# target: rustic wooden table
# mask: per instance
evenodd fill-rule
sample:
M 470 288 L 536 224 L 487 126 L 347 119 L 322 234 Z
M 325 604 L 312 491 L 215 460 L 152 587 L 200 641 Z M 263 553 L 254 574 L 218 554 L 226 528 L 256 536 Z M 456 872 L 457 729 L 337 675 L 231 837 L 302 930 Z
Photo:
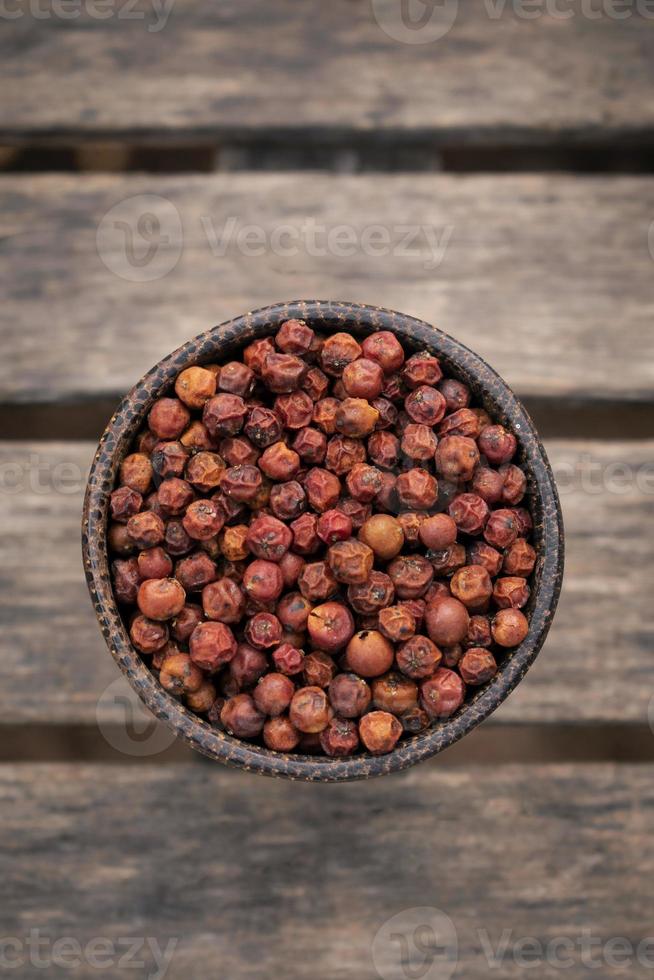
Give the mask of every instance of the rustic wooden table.
M 128 936 L 175 944 L 166 977 L 176 978 L 450 978 L 452 956 L 404 972 L 374 937 L 386 920 L 399 913 L 410 943 L 413 907 L 435 907 L 450 917 L 458 935 L 458 976 L 473 980 L 491 971 L 486 949 L 507 942 L 501 977 L 524 976 L 519 941 L 569 939 L 576 945 L 566 977 L 587 976 L 582 937 L 596 938 L 597 976 L 646 976 L 654 964 L 634 955 L 616 967 L 603 944 L 623 936 L 635 947 L 652 933 L 654 794 L 652 559 L 654 500 L 654 178 L 646 173 L 512 172 L 511 159 L 551 161 L 576 151 L 601 161 L 612 151 L 653 146 L 654 22 L 635 12 L 621 20 L 571 3 L 569 20 L 547 12 L 530 19 L 462 0 L 451 31 L 433 43 L 402 43 L 381 30 L 387 0 L 223 0 L 212 5 L 176 0 L 163 27 L 155 6 L 141 0 L 99 18 L 88 1 L 77 18 L 36 17 L 29 3 L 4 23 L 1 37 L 0 188 L 2 587 L 0 591 L 0 873 L 3 886 L 0 953 L 23 958 L 21 976 L 65 975 L 51 957 L 45 972 L 25 950 L 30 930 L 84 944 L 100 936 L 116 951 Z M 483 727 L 444 756 L 406 773 L 365 784 L 323 787 L 278 782 L 220 769 L 133 722 L 85 592 L 78 540 L 83 485 L 101 423 L 125 391 L 162 355 L 210 325 L 260 304 L 303 296 L 386 305 L 434 322 L 483 354 L 526 400 L 543 433 L 560 484 L 567 531 L 567 574 L 557 619 L 540 659 L 518 690 Z M 151 146 L 162 156 L 202 150 L 218 169 L 200 174 L 140 174 L 122 168 Z M 40 146 L 52 154 L 71 150 L 81 172 L 14 172 L 10 164 Z M 469 170 L 503 159 L 502 173 L 453 173 L 448 161 L 465 159 Z M 558 977 L 561 966 L 548 952 L 534 975 Z M 133 256 L 117 248 L 116 227 L 136 236 Z M 81 977 L 98 975 L 86 953 L 72 972 Z M 124 964 L 106 954 L 104 975 L 122 977 Z M 407 172 L 419 160 L 444 167 L 441 172 Z M 342 225 L 350 248 L 324 242 Z M 384 248 L 367 238 L 376 225 L 387 231 Z M 257 229 L 254 245 L 237 236 L 248 225 Z M 324 236 L 310 248 L 307 221 Z M 100 159 L 121 172 L 93 173 Z M 407 253 L 405 225 L 419 231 Z

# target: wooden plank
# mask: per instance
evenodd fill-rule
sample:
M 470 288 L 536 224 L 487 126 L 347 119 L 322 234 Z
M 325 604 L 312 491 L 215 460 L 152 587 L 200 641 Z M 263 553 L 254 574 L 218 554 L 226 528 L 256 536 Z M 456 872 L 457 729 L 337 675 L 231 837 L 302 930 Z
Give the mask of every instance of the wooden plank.
M 32 135 L 196 135 L 210 139 L 275 131 L 422 133 L 436 138 L 494 142 L 505 140 L 548 141 L 561 132 L 583 139 L 600 133 L 627 135 L 653 126 L 651 90 L 654 79 L 654 24 L 645 4 L 621 5 L 618 15 L 607 4 L 508 4 L 464 0 L 428 8 L 423 32 L 404 30 L 392 0 L 343 0 L 295 2 L 291 0 L 226 0 L 208 5 L 195 0 L 157 3 L 139 0 L 95 13 L 96 3 L 75 4 L 76 17 L 57 16 L 58 7 L 45 6 L 45 16 L 30 17 L 28 4 L 15 5 L 23 15 L 5 20 L 0 58 L 3 97 L 0 133 L 7 139 Z
M 7 176 L 0 178 L 0 331 L 13 356 L 0 362 L 0 387 L 3 402 L 47 401 L 98 396 L 119 398 L 162 356 L 215 323 L 267 303 L 300 297 L 341 299 L 395 308 L 433 322 L 483 354 L 523 396 L 651 400 L 654 389 L 653 259 L 648 248 L 649 223 L 654 215 L 654 178 L 582 178 L 567 176 L 332 176 L 316 174 L 241 174 L 203 177 Z
M 559 610 L 545 649 L 525 680 L 495 715 L 491 723 L 587 723 L 606 722 L 647 724 L 650 699 L 654 628 L 651 612 L 651 543 L 644 530 L 651 525 L 654 509 L 654 442 L 588 443 L 553 441 L 548 447 L 555 471 L 560 477 L 567 534 L 567 571 Z M 2 722 L 67 723 L 124 722 L 124 706 L 106 699 L 98 705 L 98 699 L 118 674 L 98 629 L 84 583 L 78 538 L 82 486 L 94 449 L 88 444 L 45 443 L 0 443 L 0 475 L 4 487 L 20 486 L 21 493 L 4 493 L 0 527 L 4 558 L 0 579 L 0 718 Z
M 29 938 L 44 940 L 38 954 L 51 963 L 56 939 L 71 938 L 81 945 L 76 977 L 96 977 L 97 965 L 86 962 L 86 946 L 94 936 L 106 939 L 102 960 L 105 976 L 122 976 L 116 962 L 132 937 L 141 937 L 139 952 L 148 965 L 140 975 L 175 980 L 218 975 L 240 980 L 283 975 L 291 980 L 379 977 L 389 980 L 418 974 L 402 972 L 398 934 L 404 937 L 415 969 L 428 967 L 433 978 L 523 977 L 529 964 L 538 976 L 558 976 L 564 962 L 566 978 L 586 978 L 592 962 L 599 976 L 623 975 L 618 962 L 637 980 L 650 975 L 653 955 L 651 909 L 654 892 L 652 766 L 506 766 L 442 771 L 436 761 L 400 775 L 366 783 L 319 787 L 228 772 L 215 765 L 142 767 L 57 765 L 0 767 L 3 889 L 2 936 L 15 938 L 6 958 L 23 957 L 23 976 L 31 976 Z M 440 948 L 429 954 L 413 931 L 432 922 Z M 616 959 L 618 936 L 633 944 Z

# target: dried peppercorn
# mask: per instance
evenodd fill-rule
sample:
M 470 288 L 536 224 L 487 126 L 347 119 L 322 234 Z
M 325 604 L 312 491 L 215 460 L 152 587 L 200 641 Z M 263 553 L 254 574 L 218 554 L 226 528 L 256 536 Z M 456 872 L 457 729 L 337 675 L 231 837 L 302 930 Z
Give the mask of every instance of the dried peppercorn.
M 304 481 L 304 487 L 310 506 L 319 513 L 332 509 L 338 500 L 341 490 L 341 484 L 337 476 L 325 469 L 314 467 L 308 472 Z
M 391 672 L 383 676 L 375 679 L 371 683 L 372 699 L 372 704 L 375 709 L 385 711 L 397 716 L 401 716 L 406 712 L 416 708 L 418 701 L 418 687 L 411 679 L 396 672 Z
M 372 755 L 387 754 L 394 749 L 403 731 L 401 724 L 395 716 L 387 712 L 377 710 L 365 715 L 359 722 L 359 732 L 361 740 Z
M 314 603 L 324 602 L 338 592 L 338 583 L 328 563 L 324 561 L 305 564 L 298 579 L 298 587 L 303 597 L 308 601 Z
M 298 453 L 280 441 L 266 448 L 258 462 L 260 469 L 270 478 L 277 481 L 289 481 L 299 472 L 301 460 Z
M 466 548 L 457 542 L 449 548 L 442 551 L 435 552 L 429 551 L 428 558 L 436 574 L 445 577 L 453 574 L 466 563 Z
M 229 662 L 228 671 L 230 679 L 238 691 L 252 687 L 265 673 L 268 669 L 269 665 L 266 655 L 262 650 L 253 647 L 243 642 L 238 644 L 236 653 Z
M 305 509 L 307 504 L 306 492 L 297 481 L 289 481 L 277 484 L 271 488 L 269 503 L 274 516 L 283 521 L 292 521 L 300 516 Z
M 246 524 L 236 525 L 237 526 L 226 527 L 221 534 L 219 540 L 220 550 L 225 559 L 234 562 L 241 561 L 247 558 L 249 553 L 249 548 L 247 542 L 247 538 L 249 529 Z
M 216 503 L 210 500 L 200 500 L 190 503 L 182 520 L 183 526 L 188 535 L 196 541 L 206 541 L 216 536 L 224 526 L 224 515 Z
M 263 728 L 263 737 L 264 743 L 269 750 L 287 753 L 292 751 L 298 746 L 301 737 L 300 733 L 286 716 L 282 716 L 271 718 L 266 721 Z
M 489 505 L 497 504 L 502 498 L 504 483 L 503 477 L 498 471 L 488 467 L 479 466 L 472 479 L 472 490 Z
M 190 537 L 185 530 L 181 522 L 172 520 L 167 522 L 164 542 L 165 550 L 174 557 L 178 557 L 187 553 L 195 546 L 195 542 Z
M 379 417 L 375 425 L 375 431 L 380 431 L 389 429 L 397 425 L 399 416 L 398 410 L 394 404 L 388 399 L 383 397 L 372 399 L 371 403 L 372 407 L 379 413 Z
M 140 511 L 143 503 L 142 495 L 138 492 L 127 486 L 123 486 L 113 491 L 110 496 L 110 504 L 111 514 L 114 521 L 122 523 L 127 523 L 129 519 Z
M 481 648 L 470 648 L 464 655 L 459 663 L 458 668 L 464 682 L 471 686 L 478 686 L 485 683 L 497 673 L 497 665 L 494 656 L 489 650 Z
M 186 694 L 186 705 L 193 711 L 199 714 L 207 714 L 215 702 L 216 696 L 216 690 L 214 685 L 209 681 L 204 681 L 197 691 Z
M 279 597 L 283 589 L 283 578 L 278 564 L 265 560 L 257 559 L 246 568 L 243 578 L 243 587 L 251 598 L 260 603 L 268 603 L 275 602 Z
M 376 431 L 368 438 L 368 454 L 371 461 L 377 466 L 383 469 L 394 469 L 398 465 L 401 447 L 400 440 L 393 433 L 386 431 Z
M 412 390 L 421 386 L 429 386 L 436 385 L 441 379 L 443 375 L 438 359 L 426 352 L 418 352 L 410 357 L 406 362 L 403 372 L 403 380 Z
M 442 658 L 442 654 L 438 647 L 427 637 L 420 635 L 416 635 L 401 645 L 397 651 L 396 656 L 397 666 L 402 673 L 408 677 L 415 680 L 429 677 L 434 673 Z
M 221 392 L 228 393 L 240 396 L 244 398 L 251 394 L 256 380 L 254 373 L 248 366 L 240 362 L 233 361 L 226 364 L 221 368 L 218 380 L 217 389 Z
M 487 504 L 479 495 L 472 493 L 461 493 L 456 496 L 449 505 L 448 514 L 454 521 L 459 531 L 472 536 L 481 534 L 488 520 L 490 512 Z
M 330 546 L 327 555 L 329 565 L 338 582 L 349 585 L 361 584 L 366 582 L 373 568 L 374 556 L 373 550 L 363 543 L 354 539 L 346 541 L 340 541 Z
M 298 432 L 293 441 L 292 446 L 293 450 L 299 455 L 302 462 L 314 466 L 319 466 L 324 462 L 327 450 L 327 440 L 324 434 L 318 430 L 307 425 Z
M 180 437 L 179 444 L 186 449 L 192 451 L 210 451 L 216 449 L 216 441 L 210 435 L 206 427 L 202 422 L 196 420 L 192 422 Z
M 439 425 L 438 430 L 438 434 L 441 438 L 447 435 L 459 435 L 475 439 L 478 437 L 480 430 L 480 421 L 475 412 L 467 408 L 463 408 L 445 416 Z
M 308 369 L 306 363 L 295 355 L 274 353 L 267 356 L 262 366 L 262 379 L 267 388 L 275 394 L 286 394 L 297 390 L 300 386 Z
M 465 684 L 459 675 L 447 668 L 439 668 L 433 676 L 423 681 L 420 686 L 420 702 L 422 707 L 432 719 L 443 719 L 451 717 L 462 705 L 465 695 Z
M 352 534 L 353 526 L 351 518 L 341 511 L 337 509 L 333 509 L 323 512 L 317 522 L 316 530 L 318 536 L 325 544 L 330 545 L 338 541 L 346 540 L 350 538 Z
M 448 412 L 453 413 L 469 406 L 471 398 L 471 393 L 469 387 L 464 383 L 452 378 L 443 378 L 437 385 L 438 389 L 445 398 Z
M 396 557 L 403 548 L 405 539 L 401 524 L 398 520 L 389 515 L 376 514 L 370 517 L 362 526 L 358 535 L 360 541 L 373 551 L 375 557 L 384 561 L 388 561 Z
M 152 454 L 152 463 L 153 471 L 162 481 L 172 477 L 182 477 L 189 460 L 189 453 L 186 447 L 179 441 L 158 442 Z
M 382 489 L 383 485 L 382 473 L 377 468 L 364 463 L 356 463 L 346 476 L 346 487 L 351 497 L 363 503 L 371 503 Z
M 503 481 L 501 496 L 501 501 L 506 504 L 515 505 L 519 504 L 525 496 L 527 485 L 527 481 L 525 473 L 516 465 L 509 463 L 501 466 L 499 472 Z
M 150 577 L 141 574 L 138 560 L 134 557 L 122 560 L 118 559 L 112 563 L 111 568 L 114 591 L 116 598 L 120 603 L 133 605 L 136 601 L 139 586 L 142 578 Z
M 361 346 L 364 357 L 379 364 L 385 374 L 391 374 L 400 370 L 404 363 L 405 357 L 403 348 L 393 333 L 389 331 L 380 331 L 365 338 L 362 342 Z
M 362 349 L 351 335 L 344 333 L 336 333 L 326 339 L 320 354 L 321 367 L 329 376 L 340 377 L 347 365 L 362 355 Z
M 257 448 L 264 449 L 280 440 L 283 432 L 283 426 L 277 414 L 272 410 L 262 406 L 255 406 L 250 410 L 244 428 L 244 433 Z
M 169 637 L 168 629 L 165 623 L 154 621 L 143 615 L 139 615 L 134 618 L 130 627 L 130 638 L 136 649 L 143 654 L 150 655 L 162 648 L 167 644 Z
M 305 564 L 305 560 L 301 556 L 288 551 L 278 563 L 283 577 L 284 587 L 288 589 L 296 585 L 299 576 Z
M 465 605 L 455 598 L 443 597 L 428 604 L 425 611 L 425 620 L 428 634 L 430 638 L 438 647 L 449 646 L 463 641 L 467 634 L 470 617 Z
M 148 415 L 148 425 L 152 432 L 161 440 L 172 440 L 177 439 L 188 425 L 191 417 L 189 411 L 183 403 L 177 398 L 162 398 L 155 401 Z
M 142 549 L 155 547 L 164 540 L 165 532 L 164 520 L 152 511 L 145 511 L 131 516 L 127 523 L 127 533 L 137 548 Z
M 163 480 L 157 491 L 157 504 L 165 516 L 179 516 L 184 514 L 187 508 L 194 501 L 194 494 L 193 489 L 187 481 L 176 477 L 171 477 Z
M 380 610 L 378 619 L 379 631 L 392 642 L 398 643 L 408 640 L 415 634 L 416 626 L 416 621 L 410 610 L 404 607 L 398 606 L 389 606 Z
M 243 429 L 248 410 L 245 400 L 240 396 L 227 393 L 220 393 L 209 400 L 204 406 L 202 420 L 209 433 L 213 438 L 235 436 Z
M 354 620 L 348 607 L 339 602 L 331 601 L 315 607 L 308 616 L 307 627 L 310 638 L 314 647 L 329 653 L 333 653 L 346 647 L 354 633 Z
M 203 682 L 203 675 L 201 670 L 193 663 L 188 655 L 183 653 L 178 653 L 167 657 L 163 662 L 160 670 L 159 679 L 162 686 L 168 693 L 179 696 L 199 690 Z
M 416 511 L 405 511 L 397 516 L 397 520 L 402 529 L 405 540 L 409 546 L 414 546 L 418 544 L 420 536 L 420 529 L 423 523 L 428 519 L 428 515 L 422 512 Z
M 215 580 L 217 576 L 217 569 L 215 564 L 206 553 L 198 552 L 179 561 L 175 569 L 175 577 L 187 593 L 200 591 L 207 585 Z
M 340 402 L 336 411 L 335 423 L 337 431 L 344 435 L 356 438 L 364 438 L 372 433 L 379 418 L 379 413 L 366 399 L 347 397 Z
M 357 613 L 364 616 L 374 615 L 384 608 L 392 604 L 395 596 L 395 591 L 392 580 L 387 574 L 377 571 L 372 571 L 364 583 L 349 586 L 347 592 L 348 602 Z
M 206 584 L 202 590 L 202 604 L 205 615 L 210 619 L 233 625 L 239 623 L 245 612 L 246 600 L 243 592 L 237 583 L 226 575 L 216 580 Z
M 189 641 L 190 656 L 194 664 L 208 672 L 214 672 L 233 659 L 237 651 L 237 643 L 231 628 L 222 622 L 200 622 L 191 635 Z
M 175 383 L 175 391 L 178 397 L 188 408 L 197 410 L 202 409 L 204 405 L 216 393 L 216 375 L 202 367 L 195 366 L 186 369 L 179 374 Z
M 435 455 L 436 471 L 446 479 L 455 481 L 467 481 L 471 479 L 480 459 L 479 452 L 475 441 L 465 436 L 446 436 L 439 440 Z
M 127 486 L 143 495 L 147 493 L 152 481 L 153 470 L 151 462 L 147 455 L 140 453 L 134 453 L 129 455 L 122 461 L 119 472 L 119 478 L 121 485 Z
M 230 468 L 225 471 L 221 480 L 221 492 L 227 497 L 239 503 L 252 503 L 260 492 L 263 482 L 261 472 L 255 465 L 244 465 Z
M 364 679 L 353 673 L 339 673 L 331 680 L 328 691 L 330 703 L 338 716 L 350 719 L 359 717 L 366 711 L 371 700 L 371 690 Z
M 331 757 L 339 757 L 349 755 L 355 752 L 359 745 L 358 726 L 352 721 L 344 718 L 334 717 L 320 734 L 320 744 L 325 754 Z
M 492 464 L 497 466 L 509 462 L 515 454 L 517 447 L 517 441 L 514 435 L 499 424 L 485 426 L 481 431 L 478 440 L 479 450 L 488 460 Z
M 257 376 L 261 376 L 263 370 L 263 366 L 269 356 L 275 352 L 275 347 L 272 341 L 269 337 L 265 337 L 256 340 L 243 349 L 243 360 L 246 365 L 252 369 Z
M 399 719 L 405 733 L 414 735 L 425 731 L 429 726 L 431 721 L 428 714 L 418 706 L 415 707 L 405 712 Z
M 299 355 L 305 354 L 310 349 L 315 336 L 314 332 L 303 320 L 291 319 L 282 324 L 275 337 L 275 342 L 277 346 L 283 353 Z
M 297 519 L 292 522 L 290 526 L 293 536 L 293 550 L 303 556 L 308 556 L 316 552 L 319 548 L 321 543 L 317 533 L 318 517 L 314 514 L 305 513 L 300 515 Z
M 342 380 L 345 391 L 350 397 L 366 399 L 371 401 L 380 395 L 383 387 L 384 378 L 382 368 L 373 360 L 362 357 L 349 363 L 343 370 Z
M 467 609 L 472 610 L 484 609 L 493 591 L 491 579 L 485 567 L 480 565 L 468 565 L 455 572 L 451 579 L 450 588 L 453 596 L 465 605 Z
M 533 571 L 536 561 L 536 550 L 525 540 L 521 538 L 513 543 L 503 557 L 503 569 L 506 574 L 510 576 L 516 576 L 527 578 Z M 499 567 L 498 570 L 495 574 L 499 574 Z
M 203 493 L 208 493 L 216 489 L 219 485 L 223 474 L 226 468 L 225 461 L 217 453 L 201 451 L 189 459 L 186 468 L 186 479 L 195 489 Z
M 364 444 L 360 440 L 338 435 L 328 441 L 325 457 L 325 468 L 340 477 L 345 475 L 358 463 L 363 463 L 366 458 L 366 452 Z
M 302 383 L 302 388 L 309 396 L 313 402 L 317 402 L 324 398 L 329 389 L 329 378 L 318 367 L 312 367 L 307 372 Z
M 299 731 L 307 733 L 318 733 L 324 730 L 329 723 L 332 714 L 325 691 L 318 687 L 302 687 L 294 693 L 289 710 L 289 717 L 292 723 Z
M 270 717 L 278 716 L 285 712 L 290 704 L 295 692 L 295 686 L 288 676 L 273 672 L 261 677 L 253 691 L 253 698 L 257 708 L 261 713 Z
M 333 435 L 336 431 L 336 415 L 339 405 L 339 401 L 335 398 L 331 397 L 327 397 L 319 400 L 314 404 L 313 421 L 316 426 L 328 435 Z
M 494 642 L 500 646 L 508 648 L 518 646 L 526 638 L 529 628 L 529 624 L 524 614 L 519 610 L 512 608 L 506 608 L 499 610 L 491 622 L 491 629 Z
M 228 437 L 220 441 L 219 447 L 221 455 L 225 462 L 226 466 L 231 467 L 246 465 L 253 465 L 257 463 L 260 455 L 259 451 L 245 436 L 239 436 L 235 437 Z
M 418 387 L 409 394 L 404 402 L 405 410 L 413 422 L 428 426 L 433 426 L 438 424 L 444 416 L 446 408 L 445 399 L 437 389 L 423 385 Z
M 256 738 L 262 732 L 266 718 L 257 708 L 253 698 L 248 694 L 237 694 L 225 702 L 221 712 L 221 721 L 226 731 L 239 738 L 246 739 Z
M 285 428 L 291 430 L 299 430 L 310 425 L 313 415 L 314 404 L 310 397 L 304 391 L 296 391 L 291 393 L 278 396 L 275 401 L 275 411 L 280 418 Z
M 303 651 L 289 643 L 286 642 L 281 644 L 273 652 L 272 657 L 275 667 L 279 672 L 292 676 L 300 673 L 303 669 L 305 657 Z
M 456 542 L 457 534 L 457 525 L 451 515 L 441 513 L 426 518 L 420 522 L 418 533 L 420 540 L 427 549 L 439 551 L 448 548 Z
M 516 576 L 508 576 L 500 578 L 495 582 L 492 593 L 495 604 L 500 608 L 507 608 L 522 609 L 526 604 L 530 595 L 530 590 L 525 578 Z
M 492 637 L 489 616 L 481 615 L 471 615 L 468 631 L 465 642 L 466 647 L 470 648 L 489 647 L 492 643 Z M 447 663 L 446 666 L 451 666 Z
M 396 482 L 396 491 L 401 505 L 412 510 L 428 510 L 434 507 L 438 498 L 438 482 L 426 469 L 414 468 L 399 475 Z
M 413 423 L 406 425 L 402 436 L 401 447 L 402 452 L 412 460 L 425 462 L 433 459 L 437 445 L 437 438 L 429 425 Z
M 497 576 L 502 566 L 502 554 L 490 545 L 483 541 L 476 541 L 467 549 L 467 563 L 473 565 L 480 565 L 484 567 L 492 578 Z
M 323 688 L 327 688 L 336 673 L 336 665 L 333 659 L 329 655 L 322 651 L 315 651 L 305 656 L 303 667 L 303 675 L 304 681 L 307 686 L 315 686 Z
M 508 509 L 499 509 L 491 512 L 484 531 L 484 538 L 490 545 L 502 550 L 509 547 L 514 543 L 518 536 L 519 526 L 514 512 Z
M 137 598 L 138 606 L 142 614 L 150 619 L 160 621 L 171 619 L 179 613 L 184 606 L 186 595 L 181 585 L 176 579 L 168 578 L 164 579 L 148 579 L 140 585 Z
M 394 657 L 394 650 L 392 644 L 379 632 L 375 630 L 363 630 L 353 636 L 347 645 L 346 658 L 348 669 L 365 678 L 371 678 L 386 673 L 392 665 Z
M 180 643 L 184 643 L 189 639 L 195 628 L 203 619 L 203 610 L 201 606 L 193 603 L 187 603 L 173 619 L 170 624 L 170 628 L 173 639 Z
M 127 532 L 126 524 L 114 523 L 108 527 L 107 536 L 107 542 L 110 551 L 123 557 L 128 557 L 136 550 L 133 542 Z
M 293 537 L 291 530 L 283 523 L 273 516 L 264 515 L 257 518 L 250 524 L 247 534 L 247 542 L 249 549 L 256 557 L 270 561 L 279 562 L 284 555 L 289 549 L 292 543 Z
M 428 560 L 418 555 L 398 556 L 387 567 L 388 574 L 400 599 L 417 599 L 424 595 L 433 580 L 434 574 L 434 569 Z

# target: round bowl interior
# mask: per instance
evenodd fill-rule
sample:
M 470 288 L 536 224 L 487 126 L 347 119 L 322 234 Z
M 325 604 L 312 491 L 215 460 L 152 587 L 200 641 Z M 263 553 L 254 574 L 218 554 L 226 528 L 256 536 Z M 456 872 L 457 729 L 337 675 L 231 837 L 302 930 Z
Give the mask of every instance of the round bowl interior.
M 316 781 L 334 781 L 366 778 L 404 769 L 442 751 L 468 733 L 501 704 L 525 674 L 542 647 L 556 607 L 563 572 L 563 529 L 557 493 L 549 463 L 529 416 L 505 382 L 477 355 L 435 327 L 403 314 L 372 307 L 325 301 L 297 301 L 261 309 L 213 328 L 166 357 L 141 380 L 124 399 L 102 436 L 90 473 L 84 507 L 82 536 L 85 572 L 97 617 L 108 647 L 125 676 L 147 707 L 196 750 L 228 765 L 263 774 Z M 448 374 L 469 384 L 478 405 L 515 434 L 519 444 L 518 459 L 528 476 L 528 500 L 534 521 L 534 543 L 538 556 L 527 613 L 531 624 L 525 641 L 502 660 L 497 675 L 473 695 L 451 719 L 438 723 L 423 733 L 402 741 L 392 753 L 377 757 L 365 754 L 341 759 L 278 753 L 244 742 L 219 731 L 193 713 L 165 691 L 132 646 L 113 595 L 106 542 L 109 497 L 120 465 L 155 399 L 165 394 L 181 370 L 192 365 L 234 359 L 247 343 L 274 332 L 288 318 L 300 318 L 324 333 L 344 331 L 360 337 L 383 329 L 397 334 L 407 351 L 428 350 L 440 358 Z

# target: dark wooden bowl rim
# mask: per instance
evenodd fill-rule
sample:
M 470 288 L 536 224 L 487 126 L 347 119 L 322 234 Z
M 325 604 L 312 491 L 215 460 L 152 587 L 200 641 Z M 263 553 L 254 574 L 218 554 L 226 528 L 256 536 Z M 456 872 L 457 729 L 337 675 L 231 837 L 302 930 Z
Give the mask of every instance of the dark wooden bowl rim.
M 386 309 L 329 301 L 296 301 L 256 310 L 207 331 L 162 360 L 126 396 L 104 432 L 90 472 L 84 506 L 82 532 L 85 573 L 99 623 L 111 653 L 135 691 L 150 710 L 196 750 L 228 765 L 263 774 L 315 781 L 336 781 L 366 778 L 406 769 L 452 745 L 488 717 L 520 682 L 538 654 L 548 632 L 560 592 L 563 569 L 563 528 L 557 492 L 550 466 L 529 415 L 505 382 L 477 355 L 446 334 L 423 321 Z M 278 753 L 243 742 L 213 728 L 165 692 L 132 646 L 112 593 L 106 542 L 109 495 L 114 486 L 118 467 L 154 400 L 162 395 L 185 366 L 233 358 L 246 343 L 274 332 L 280 323 L 289 318 L 302 318 L 325 333 L 344 331 L 360 336 L 387 329 L 399 336 L 407 349 L 431 351 L 440 358 L 448 372 L 469 384 L 479 404 L 483 405 L 494 420 L 506 425 L 518 438 L 521 463 L 529 476 L 529 501 L 534 518 L 534 541 L 539 555 L 528 612 L 531 627 L 524 643 L 504 659 L 495 678 L 473 696 L 453 718 L 435 725 L 426 732 L 402 742 L 391 754 L 375 757 L 367 754 L 339 759 Z

